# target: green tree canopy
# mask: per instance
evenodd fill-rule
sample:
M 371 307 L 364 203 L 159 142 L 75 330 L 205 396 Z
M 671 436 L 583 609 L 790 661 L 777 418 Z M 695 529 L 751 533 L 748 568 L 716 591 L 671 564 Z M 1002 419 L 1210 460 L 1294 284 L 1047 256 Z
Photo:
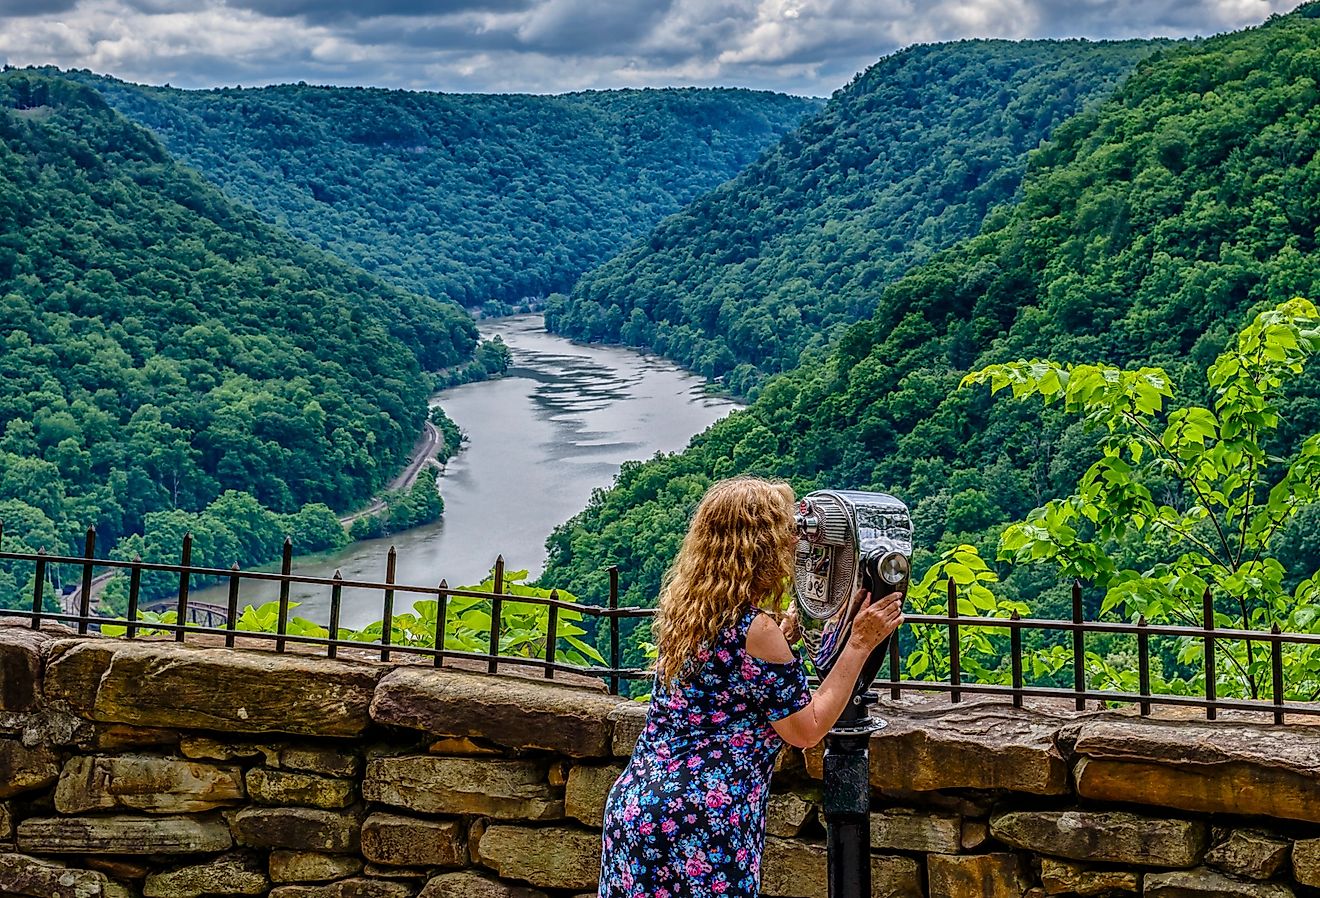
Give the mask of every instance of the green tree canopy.
M 1320 6 L 1309 5 L 1260 27 L 1162 51 L 1141 64 L 1111 98 L 1062 124 L 1032 160 L 1018 204 L 991 212 L 977 236 L 937 255 L 881 292 L 873 317 L 848 329 L 830 351 L 767 383 L 754 403 L 698 436 L 684 452 L 625 467 L 612 489 L 598 492 L 586 510 L 552 534 L 545 580 L 585 594 L 603 594 L 599 571 L 614 563 L 627 573 L 627 600 L 650 603 L 695 501 L 711 479 L 745 471 L 789 478 L 800 491 L 825 486 L 884 490 L 908 500 L 918 524 L 919 570 L 943 551 L 967 543 L 992 556 L 1003 525 L 1069 492 L 1102 452 L 1095 435 L 1054 409 L 1041 413 L 957 388 L 967 371 L 1020 358 L 1129 367 L 1158 366 L 1191 391 L 1185 401 L 1205 406 L 1201 375 L 1254 313 L 1295 296 L 1319 293 L 1320 257 L 1315 251 L 1320 218 Z M 1320 389 L 1313 366 L 1289 382 L 1278 401 L 1284 423 L 1266 444 L 1270 457 L 1290 458 L 1305 437 L 1320 430 Z M 1007 600 L 1024 600 L 1040 616 L 1067 614 L 1070 599 L 1053 571 L 1017 567 L 995 590 Z M 1294 530 L 1315 520 L 1302 515 L 1276 535 L 1300 554 L 1277 556 L 1289 571 L 1315 571 L 1314 543 Z
M 990 209 L 1015 197 L 1029 154 L 1061 122 L 1109 92 L 1140 61 L 1163 42 L 1035 42 L 965 41 L 912 47 L 881 60 L 834 95 L 824 110 L 729 182 L 662 222 L 651 234 L 580 280 L 568 297 L 557 297 L 546 307 L 549 328 L 577 338 L 618 342 L 654 349 L 745 394 L 770 375 L 796 366 L 803 351 L 825 348 L 838 328 L 870 315 L 888 284 L 915 264 L 975 232 Z
M 595 91 L 558 96 L 445 94 L 432 92 L 294 85 L 190 91 L 136 85 L 84 72 L 69 73 L 99 90 L 116 109 L 152 130 L 175 155 L 272 223 L 406 290 L 471 306 L 507 304 L 571 287 L 577 277 L 646 232 L 662 217 L 732 176 L 819 106 L 815 100 L 741 89 L 682 89 Z

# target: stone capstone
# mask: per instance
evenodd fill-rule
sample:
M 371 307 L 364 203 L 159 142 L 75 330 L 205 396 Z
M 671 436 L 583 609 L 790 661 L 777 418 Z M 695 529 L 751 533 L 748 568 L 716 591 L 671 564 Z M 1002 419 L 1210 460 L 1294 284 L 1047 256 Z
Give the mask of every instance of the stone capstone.
M 1081 725 L 1074 751 L 1080 759 L 1075 769 L 1077 789 L 1081 796 L 1098 801 L 1146 804 L 1154 794 L 1168 807 L 1195 812 L 1269 817 L 1320 823 L 1320 766 L 1315 763 L 1317 739 L 1309 727 L 1268 729 L 1223 723 L 1096 721 Z
M 1294 892 L 1283 884 L 1241 880 L 1208 868 L 1198 869 L 1145 874 L 1143 896 L 1150 898 L 1293 898 Z
M 565 785 L 564 810 L 567 815 L 596 828 L 603 826 L 603 812 L 609 792 L 624 769 L 621 765 L 594 766 L 574 765 L 569 772 Z
M 507 746 L 544 749 L 575 757 L 609 757 L 613 734 L 609 714 L 626 700 L 587 690 L 525 679 L 456 671 L 400 667 L 383 676 L 371 704 L 371 718 L 380 724 L 406 727 L 437 736 L 477 738 Z
M 40 697 L 39 690 L 42 674 L 42 647 L 52 640 L 52 635 L 7 623 L 0 625 L 0 711 L 24 712 L 37 706 Z
M 467 861 L 467 856 L 463 825 L 456 820 L 434 821 L 389 814 L 375 813 L 368 817 L 361 827 L 361 850 L 364 857 L 374 864 L 402 867 L 462 867 Z
M 247 772 L 245 780 L 248 794 L 255 803 L 266 805 L 289 805 L 328 809 L 344 808 L 354 801 L 354 783 L 349 780 L 330 778 L 316 774 L 255 767 Z
M 960 851 L 962 839 L 962 817 L 908 809 L 889 809 L 870 815 L 870 846 L 874 849 L 886 849 L 930 853 L 956 854 Z
M 546 893 L 530 888 L 501 882 L 479 874 L 467 871 L 440 874 L 430 879 L 417 898 L 547 898 Z
M 1263 880 L 1272 878 L 1284 864 L 1291 844 L 1286 840 L 1264 832 L 1249 830 L 1233 830 L 1227 833 L 1222 833 L 1214 846 L 1206 855 L 1207 865 L 1238 876 Z
M 1206 825 L 1199 821 L 1149 817 L 1126 812 L 1069 810 L 1065 811 L 1012 811 L 991 817 L 990 827 L 993 837 L 1008 845 L 1029 850 L 1043 855 L 1064 857 L 1075 860 L 1162 867 L 1192 867 L 1199 863 L 1204 853 L 1208 837 Z
M 1054 741 L 1060 720 L 1040 713 L 989 702 L 970 702 L 954 706 L 918 707 L 884 704 L 879 713 L 889 724 L 870 740 L 870 779 L 873 786 L 890 794 L 952 789 L 1007 791 L 1059 796 L 1069 791 L 1068 768 Z M 808 768 L 819 779 L 819 747 L 808 753 Z
M 1320 837 L 1310 839 L 1299 839 L 1293 844 L 1292 857 L 1292 866 L 1294 878 L 1298 883 L 1314 887 L 1320 887 Z
M 260 860 L 252 855 L 233 854 L 203 863 L 176 868 L 172 870 L 147 876 L 143 888 L 143 898 L 198 898 L 202 896 L 234 896 L 265 895 L 270 884 Z
M 500 819 L 545 820 L 563 818 L 564 803 L 547 782 L 545 762 L 515 761 L 423 755 L 374 759 L 368 763 L 363 789 L 364 799 L 424 813 L 447 814 L 474 814 Z
M 344 855 L 333 855 L 302 851 L 276 850 L 270 854 L 268 869 L 271 881 L 277 883 L 302 882 L 321 882 L 349 877 L 362 871 L 363 862 L 360 858 Z
M 601 837 L 599 832 L 559 827 L 532 828 L 503 824 L 489 825 L 479 836 L 477 851 L 481 864 L 492 870 L 502 878 L 520 880 L 542 889 L 585 889 L 596 886 L 600 865 Z
M 60 642 L 52 648 L 45 675 L 44 698 L 93 721 L 153 727 L 181 727 L 235 733 L 276 733 L 346 737 L 360 735 L 370 723 L 368 709 L 380 669 L 369 665 L 289 654 L 187 647 L 172 643 L 101 640 Z
M 17 846 L 22 851 L 37 854 L 96 854 L 129 855 L 157 854 L 161 855 L 218 853 L 233 847 L 230 832 L 221 820 L 208 818 L 112 815 L 74 818 L 33 818 L 21 821 L 17 829 Z
M 356 877 L 320 885 L 284 885 L 271 890 L 268 898 L 413 898 L 414 887 L 406 883 L 362 877 Z
M 761 893 L 776 898 L 825 896 L 827 892 L 827 853 L 824 845 L 771 837 L 766 839 L 761 872 Z M 918 863 L 910 858 L 871 855 L 872 898 L 921 898 L 922 893 Z
M 246 808 L 229 815 L 230 827 L 237 842 L 247 847 L 290 849 L 301 851 L 337 853 L 356 852 L 359 846 L 360 818 L 352 814 L 325 810 L 301 808 Z
M 1040 863 L 1040 879 L 1045 892 L 1051 895 L 1061 894 L 1081 896 L 1106 896 L 1116 893 L 1137 893 L 1140 887 L 1140 878 L 1137 873 L 1129 871 L 1093 869 L 1080 864 L 1047 857 L 1042 857 Z
M 0 739 L 0 799 L 44 788 L 55 782 L 59 774 L 58 759 L 55 753 L 48 748 L 40 745 L 30 748 L 17 739 Z
M 1021 898 L 1027 887 L 1026 875 L 1020 858 L 1013 853 L 999 852 L 979 855 L 955 855 L 931 854 L 926 859 L 930 894 L 942 898 Z
M 97 810 L 124 809 L 167 814 L 181 814 L 202 812 L 240 802 L 245 796 L 241 772 L 237 767 L 220 767 L 184 760 L 142 755 L 75 757 L 65 764 L 55 791 L 55 807 L 61 814 L 77 814 Z
M 28 898 L 127 898 L 127 890 L 111 882 L 104 873 L 71 868 L 62 864 L 13 853 L 0 852 L 0 895 Z

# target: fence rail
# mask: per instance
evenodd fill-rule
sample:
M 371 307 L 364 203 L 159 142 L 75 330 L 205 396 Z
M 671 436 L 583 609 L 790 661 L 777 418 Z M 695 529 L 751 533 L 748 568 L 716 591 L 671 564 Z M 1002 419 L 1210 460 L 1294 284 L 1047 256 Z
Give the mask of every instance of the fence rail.
M 478 662 L 493 674 L 510 665 L 540 669 L 548 680 L 564 672 L 600 678 L 618 695 L 622 681 L 649 678 L 646 668 L 622 666 L 620 621 L 653 616 L 654 609 L 619 605 L 619 569 L 610 567 L 607 603 L 599 605 L 565 601 L 553 590 L 548 597 L 506 593 L 502 556 L 495 563 L 492 591 L 452 588 L 442 579 L 435 587 L 395 583 L 397 552 L 390 548 L 383 582 L 309 576 L 292 573 L 292 543 L 286 539 L 278 573 L 191 565 L 191 536 L 184 537 L 179 564 L 95 557 L 95 531 L 88 529 L 83 556 L 0 551 L 0 560 L 34 565 L 30 608 L 0 609 L 0 617 L 26 618 L 34 630 L 46 622 L 67 624 L 83 634 L 110 624 L 123 627 L 125 639 L 143 638 L 143 630 L 166 634 L 182 644 L 190 636 L 222 637 L 226 647 L 234 647 L 239 638 L 271 644 L 275 652 L 286 652 L 290 644 L 315 647 L 334 659 L 341 649 L 365 650 L 388 662 L 397 655 L 430 658 L 435 668 L 457 659 Z M 1223 710 L 1261 712 L 1283 725 L 1289 715 L 1320 716 L 1320 701 L 1285 701 L 1283 654 L 1285 644 L 1320 646 L 1320 634 L 1282 633 L 1276 624 L 1269 632 L 1215 627 L 1212 597 L 1205 593 L 1201 626 L 1150 625 L 1146 622 L 1088 621 L 1083 618 L 1082 584 L 1073 583 L 1071 620 L 960 616 L 956 588 L 951 582 L 946 615 L 906 614 L 907 624 L 946 628 L 949 643 L 948 680 L 903 680 L 898 640 L 890 640 L 887 670 L 875 684 L 896 699 L 906 692 L 943 692 L 956 704 L 966 695 L 1005 696 L 1020 708 L 1026 698 L 1067 699 L 1084 711 L 1087 702 L 1131 704 L 1149 716 L 1154 706 L 1202 709 L 1211 721 Z M 1154 693 L 1150 673 L 1151 637 L 1198 641 L 1202 646 L 1206 676 L 1203 696 Z M 1235 640 L 1269 647 L 1268 697 L 1246 699 L 1217 696 L 1216 649 L 1222 642 Z M 1138 659 L 1138 692 L 1096 688 L 1087 682 L 1086 638 L 1089 634 L 1123 634 L 1136 638 Z M 969 627 L 1008 631 L 1011 685 L 987 684 L 964 680 L 959 634 Z M 1067 633 L 1072 652 L 1072 687 L 1028 685 L 1024 677 L 1022 633 L 1029 630 Z M 560 618 L 568 610 L 608 625 L 606 665 L 580 665 L 559 660 Z M 547 608 L 545 648 L 540 657 L 501 653 L 502 611 L 506 605 L 529 605 Z M 485 652 L 448 648 L 448 601 L 457 597 L 490 602 L 490 624 Z M 325 587 L 330 593 L 328 636 L 289 633 L 290 587 L 295 584 Z M 394 642 L 395 600 L 401 593 L 437 601 L 433 646 Z M 341 621 L 345 587 L 380 593 L 381 638 L 372 642 L 342 638 Z M 242 581 L 279 585 L 278 613 L 274 632 L 237 629 Z M 47 573 L 55 564 L 81 567 L 76 610 L 45 611 Z M 120 618 L 93 611 L 93 582 L 96 569 L 128 578 L 127 613 Z M 141 581 L 144 571 L 178 575 L 178 586 L 172 599 L 143 601 Z M 213 578 L 228 584 L 228 605 L 190 602 L 190 590 L 195 578 Z M 146 611 L 175 611 L 175 623 L 142 619 Z

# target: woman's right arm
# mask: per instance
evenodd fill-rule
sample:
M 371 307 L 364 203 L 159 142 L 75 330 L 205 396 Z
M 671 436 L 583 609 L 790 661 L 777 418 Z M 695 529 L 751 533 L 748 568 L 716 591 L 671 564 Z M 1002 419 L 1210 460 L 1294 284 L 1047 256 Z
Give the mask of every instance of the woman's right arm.
M 821 741 L 835 723 L 847 705 L 863 666 L 874 650 L 903 623 L 901 593 L 892 593 L 878 600 L 868 598 L 867 603 L 854 617 L 849 640 L 832 668 L 813 695 L 809 705 L 771 724 L 784 741 L 798 748 L 811 747 Z

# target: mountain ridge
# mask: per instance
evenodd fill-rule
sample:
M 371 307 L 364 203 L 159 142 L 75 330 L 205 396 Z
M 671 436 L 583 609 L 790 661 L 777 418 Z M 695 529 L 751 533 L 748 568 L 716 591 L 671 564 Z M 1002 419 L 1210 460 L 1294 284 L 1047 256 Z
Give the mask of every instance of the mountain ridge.
M 793 366 L 804 351 L 823 349 L 838 329 L 870 313 L 882 287 L 917 262 L 973 232 L 990 209 L 1014 197 L 1028 155 L 1059 121 L 1107 93 L 1139 60 L 1170 42 L 1012 41 L 970 40 L 909 47 L 879 61 L 836 92 L 824 109 L 732 179 L 660 223 L 652 233 L 580 279 L 569 296 L 554 297 L 546 308 L 549 328 L 576 338 L 621 343 L 656 350 L 746 395 L 768 376 Z
M 84 71 L 69 74 L 103 92 L 112 106 L 152 130 L 177 157 L 201 171 L 230 195 L 296 235 L 410 291 L 447 299 L 472 308 L 492 300 L 496 309 L 570 286 L 577 276 L 697 194 L 727 179 L 819 105 L 816 101 L 742 89 L 631 89 L 562 95 L 490 95 L 288 85 L 189 91 L 133 84 Z
M 612 564 L 633 572 L 624 601 L 649 605 L 664 567 L 652 559 L 672 557 L 693 504 L 712 479 L 744 472 L 787 478 L 799 492 L 822 487 L 876 489 L 909 500 L 918 534 L 918 570 L 943 548 L 969 542 L 993 558 L 1000 530 L 1047 499 L 1071 491 L 1096 454 L 1096 435 L 1058 413 L 1015 403 L 994 403 L 981 392 L 958 389 L 963 373 L 991 362 L 1046 356 L 1058 361 L 1165 365 L 1178 384 L 1192 384 L 1242 323 L 1258 309 L 1295 295 L 1315 295 L 1320 284 L 1320 261 L 1314 251 L 1320 227 L 1320 8 L 1312 5 L 1254 28 L 1166 50 L 1140 66 L 1110 98 L 1061 125 L 1034 159 L 1018 203 L 991 211 L 977 235 L 942 251 L 886 288 L 871 317 L 845 329 L 832 349 L 765 383 L 754 403 L 695 438 L 685 452 L 626 466 L 613 487 L 596 494 L 587 509 L 553 533 L 543 581 L 588 593 L 604 587 L 597 572 Z M 1030 568 L 1013 570 L 999 591 L 1047 617 L 1069 614 L 1067 589 Z M 1283 444 L 1320 429 L 1320 375 L 1309 369 L 1287 403 Z M 1319 560 L 1306 532 L 1316 524 L 1312 513 L 1279 537 L 1296 570 L 1314 570 Z

